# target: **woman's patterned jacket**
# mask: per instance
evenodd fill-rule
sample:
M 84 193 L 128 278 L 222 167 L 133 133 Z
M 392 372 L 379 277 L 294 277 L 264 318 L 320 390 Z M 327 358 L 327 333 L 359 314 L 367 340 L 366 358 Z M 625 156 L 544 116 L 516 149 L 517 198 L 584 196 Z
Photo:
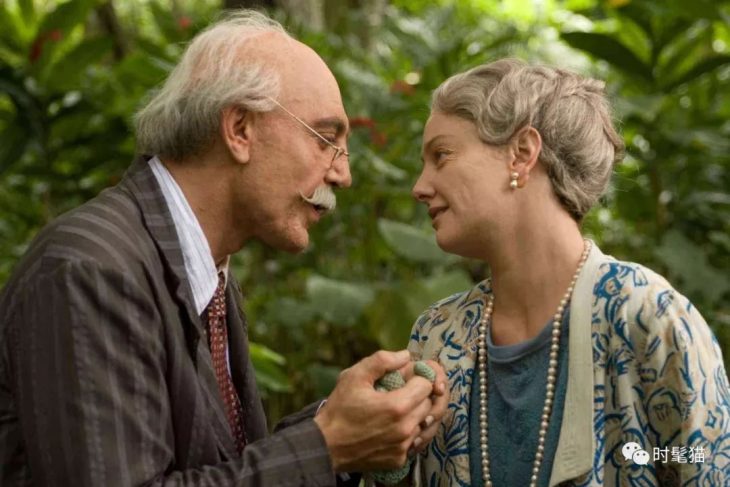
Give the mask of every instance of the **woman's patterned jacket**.
M 564 414 L 549 485 L 582 486 L 730 486 L 730 391 L 719 345 L 699 312 L 661 276 L 637 264 L 617 261 L 594 246 L 578 279 L 570 305 L 569 372 Z M 414 484 L 426 486 L 470 486 L 468 414 L 470 391 L 475 369 L 477 327 L 490 289 L 486 280 L 470 290 L 439 301 L 420 316 L 412 331 L 409 348 L 418 358 L 438 360 L 446 370 L 450 391 L 449 409 L 433 442 L 418 460 L 414 473 Z M 649 463 L 642 466 L 624 458 L 621 447 L 633 441 L 649 454 Z

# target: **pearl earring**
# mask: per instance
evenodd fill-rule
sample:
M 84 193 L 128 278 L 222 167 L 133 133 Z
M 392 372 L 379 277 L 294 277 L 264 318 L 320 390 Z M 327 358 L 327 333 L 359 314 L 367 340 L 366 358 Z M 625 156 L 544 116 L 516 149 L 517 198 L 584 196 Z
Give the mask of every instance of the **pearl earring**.
M 518 188 L 518 183 L 519 173 L 515 172 L 511 172 L 510 175 L 510 181 L 509 185 L 512 190 L 514 190 Z

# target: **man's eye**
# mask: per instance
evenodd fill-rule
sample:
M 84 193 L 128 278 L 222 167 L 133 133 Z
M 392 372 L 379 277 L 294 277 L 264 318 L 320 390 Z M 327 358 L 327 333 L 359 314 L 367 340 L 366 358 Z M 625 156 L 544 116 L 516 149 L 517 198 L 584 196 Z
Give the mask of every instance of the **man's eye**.
M 335 135 L 321 134 L 324 140 L 332 144 L 336 144 L 336 137 Z M 324 143 L 323 139 L 322 141 Z

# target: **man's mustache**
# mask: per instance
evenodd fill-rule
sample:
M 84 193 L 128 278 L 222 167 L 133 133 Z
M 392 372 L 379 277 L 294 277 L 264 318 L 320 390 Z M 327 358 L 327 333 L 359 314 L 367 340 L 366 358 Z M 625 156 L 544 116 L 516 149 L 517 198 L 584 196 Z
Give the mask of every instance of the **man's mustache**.
M 323 208 L 328 212 L 330 212 L 334 210 L 336 206 L 336 197 L 332 188 L 328 185 L 320 185 L 315 190 L 312 196 L 308 197 L 300 193 L 303 200 L 310 204 Z

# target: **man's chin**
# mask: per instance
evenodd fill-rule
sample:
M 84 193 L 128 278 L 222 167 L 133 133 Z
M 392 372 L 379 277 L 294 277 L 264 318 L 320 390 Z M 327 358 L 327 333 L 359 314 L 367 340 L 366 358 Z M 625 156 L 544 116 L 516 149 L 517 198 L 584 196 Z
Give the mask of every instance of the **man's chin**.
M 280 241 L 270 245 L 278 250 L 293 254 L 298 254 L 306 250 L 309 245 L 309 237 L 308 232 L 305 231 L 301 234 L 293 236 L 290 235 L 284 238 Z

